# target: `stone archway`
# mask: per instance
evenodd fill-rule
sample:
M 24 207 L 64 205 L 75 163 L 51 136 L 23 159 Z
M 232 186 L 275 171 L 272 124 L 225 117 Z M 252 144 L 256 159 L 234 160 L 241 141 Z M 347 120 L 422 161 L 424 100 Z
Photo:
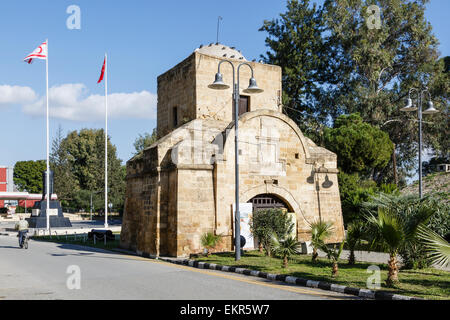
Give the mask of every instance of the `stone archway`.
M 304 213 L 299 204 L 288 190 L 282 187 L 276 185 L 270 184 L 264 184 L 249 189 L 240 193 L 240 202 L 249 202 L 253 198 L 257 196 L 262 194 L 266 194 L 273 195 L 280 199 L 288 208 L 288 212 L 295 212 L 297 216 L 297 223 L 301 225 L 309 225 L 308 221 L 305 217 Z
M 272 194 L 260 194 L 248 200 L 248 203 L 252 203 L 254 212 L 259 210 L 270 209 L 285 209 L 289 211 L 290 211 L 289 205 L 277 196 Z

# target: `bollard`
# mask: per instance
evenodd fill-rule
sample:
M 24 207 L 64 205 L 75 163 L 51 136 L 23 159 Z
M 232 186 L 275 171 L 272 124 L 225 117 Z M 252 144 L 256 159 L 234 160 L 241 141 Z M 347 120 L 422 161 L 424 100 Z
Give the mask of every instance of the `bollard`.
M 104 239 L 104 244 L 106 247 L 106 235 L 105 233 L 103 237 Z
M 68 234 L 66 230 L 66 242 L 68 239 Z
M 77 240 L 77 236 L 76 232 L 74 232 L 75 236 L 75 242 Z
M 94 240 L 94 246 L 96 243 L 96 237 L 95 232 L 93 236 Z

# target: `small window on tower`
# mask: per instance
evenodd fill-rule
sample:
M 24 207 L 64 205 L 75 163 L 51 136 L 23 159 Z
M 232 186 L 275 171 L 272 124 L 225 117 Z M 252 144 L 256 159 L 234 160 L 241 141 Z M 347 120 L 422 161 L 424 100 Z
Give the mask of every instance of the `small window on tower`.
M 174 128 L 177 127 L 178 123 L 178 109 L 177 107 L 173 107 L 172 117 L 173 121 L 173 126 Z

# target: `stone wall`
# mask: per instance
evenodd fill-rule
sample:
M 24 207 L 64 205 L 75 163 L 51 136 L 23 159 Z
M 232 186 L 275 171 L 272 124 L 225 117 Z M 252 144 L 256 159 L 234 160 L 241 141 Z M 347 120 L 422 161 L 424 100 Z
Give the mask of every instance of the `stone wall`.
M 195 53 L 196 63 L 196 118 L 210 118 L 229 122 L 233 120 L 233 103 L 232 99 L 233 87 L 233 78 L 232 69 L 229 63 L 222 63 L 220 71 L 223 75 L 223 81 L 231 87 L 229 89 L 221 90 L 211 89 L 207 86 L 213 83 L 220 59 L 216 57 L 198 53 Z M 240 69 L 240 94 L 245 95 L 250 97 L 250 111 L 264 109 L 280 111 L 281 99 L 281 68 L 278 66 L 253 62 L 246 62 L 254 68 L 254 76 L 257 82 L 258 86 L 264 90 L 262 93 L 254 94 L 248 94 L 242 91 L 248 87 L 251 74 L 249 67 L 244 65 Z M 244 61 L 239 60 L 227 59 L 232 62 L 237 72 L 238 65 Z
M 233 83 L 232 67 L 227 63 L 223 63 L 220 68 L 226 82 L 231 88 L 224 90 L 215 90 L 207 87 L 212 83 L 221 59 L 217 57 L 195 52 L 186 59 L 168 71 L 158 77 L 157 130 L 159 139 L 177 127 L 194 119 L 212 119 L 230 122 L 233 118 L 233 103 L 232 99 Z M 240 68 L 240 93 L 250 97 L 250 111 L 265 109 L 280 111 L 281 103 L 281 68 L 278 66 L 244 61 L 252 66 L 259 87 L 264 89 L 264 92 L 257 94 L 248 94 L 242 91 L 248 87 L 251 72 L 245 65 Z M 174 128 L 173 121 L 173 107 L 177 107 L 178 124 Z M 237 69 L 242 60 L 228 59 Z
M 157 93 L 158 97 L 157 108 L 157 132 L 158 138 L 163 137 L 177 127 L 191 120 L 195 119 L 196 115 L 196 99 L 195 56 L 193 54 L 173 68 L 158 77 L 158 88 Z M 178 123 L 176 127 L 173 126 L 173 107 L 177 107 L 177 113 Z

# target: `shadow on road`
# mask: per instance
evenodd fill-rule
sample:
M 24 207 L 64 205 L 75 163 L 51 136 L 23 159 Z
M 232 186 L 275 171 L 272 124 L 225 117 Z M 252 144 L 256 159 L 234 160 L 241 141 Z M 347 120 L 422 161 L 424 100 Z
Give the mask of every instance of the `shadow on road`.
M 17 247 L 15 246 L 0 246 L 0 249 L 19 249 L 24 250 L 18 246 Z
M 76 253 L 48 253 L 49 255 L 57 257 L 70 256 L 75 256 L 106 259 L 129 260 L 136 260 L 127 257 L 122 253 L 99 248 L 94 248 L 92 247 L 73 244 L 56 243 L 58 248 L 66 250 L 81 251 Z M 95 255 L 95 253 L 101 253 L 109 255 L 107 256 Z M 111 257 L 111 255 L 118 256 L 116 257 Z

